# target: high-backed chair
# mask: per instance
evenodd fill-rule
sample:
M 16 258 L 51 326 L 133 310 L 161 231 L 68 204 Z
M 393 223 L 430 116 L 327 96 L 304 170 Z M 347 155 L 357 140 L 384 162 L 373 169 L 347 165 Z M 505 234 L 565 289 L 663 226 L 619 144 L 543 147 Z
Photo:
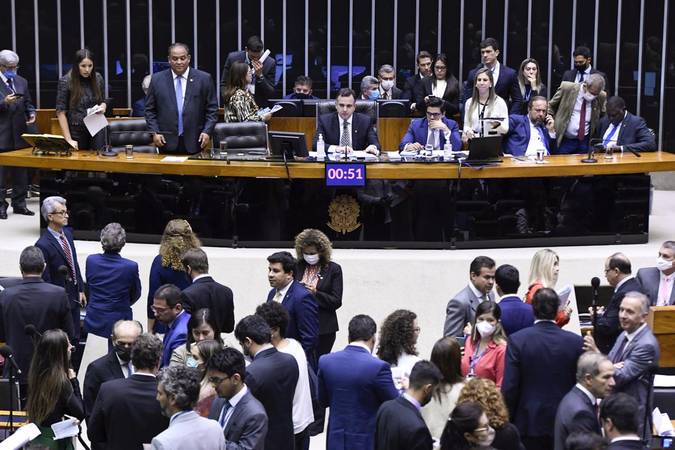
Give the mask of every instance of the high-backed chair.
M 134 145 L 134 152 L 141 153 L 157 153 L 157 148 L 154 146 L 152 134 L 148 131 L 145 119 L 131 119 L 129 120 L 115 120 L 110 122 L 108 132 L 109 140 L 112 152 L 120 152 L 124 151 L 124 146 L 129 144 Z
M 247 153 L 267 153 L 268 149 L 267 138 L 268 136 L 267 125 L 263 122 L 248 121 L 248 122 L 217 123 L 214 129 L 213 146 L 219 146 L 221 142 L 227 142 L 228 149 L 237 149 Z
M 365 114 L 371 117 L 373 126 L 376 126 L 379 116 L 378 110 L 379 111 L 377 102 L 370 100 L 359 100 L 356 99 L 355 112 Z M 335 100 L 325 100 L 317 103 L 316 108 L 316 120 L 323 114 L 331 113 L 336 111 L 336 105 Z
M 406 117 L 410 116 L 410 100 L 404 99 L 392 99 L 388 100 L 378 100 L 378 107 L 379 111 L 378 113 L 380 117 Z
M 273 114 L 276 117 L 300 117 L 303 115 L 302 100 L 298 99 L 270 99 L 269 102 L 270 106 L 274 105 L 278 105 L 282 106 L 282 109 Z

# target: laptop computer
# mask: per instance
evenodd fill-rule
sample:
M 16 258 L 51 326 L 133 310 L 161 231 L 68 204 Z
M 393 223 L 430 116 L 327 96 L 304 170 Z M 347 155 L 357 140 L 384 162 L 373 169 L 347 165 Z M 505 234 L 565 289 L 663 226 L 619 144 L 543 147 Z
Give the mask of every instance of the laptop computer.
M 495 163 L 502 162 L 502 158 L 500 156 L 501 150 L 502 136 L 488 136 L 484 137 L 475 137 L 469 141 L 469 150 L 468 155 L 464 162 L 473 164 L 482 163 Z

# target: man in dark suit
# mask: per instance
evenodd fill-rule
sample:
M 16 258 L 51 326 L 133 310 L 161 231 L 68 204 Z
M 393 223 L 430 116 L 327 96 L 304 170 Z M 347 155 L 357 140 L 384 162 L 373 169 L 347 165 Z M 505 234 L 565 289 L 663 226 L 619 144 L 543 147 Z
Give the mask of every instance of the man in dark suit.
M 598 318 L 594 338 L 599 350 L 607 355 L 621 332 L 619 316 L 619 308 L 624 297 L 628 292 L 640 290 L 640 285 L 637 279 L 631 276 L 631 264 L 628 258 L 622 253 L 615 253 L 605 260 L 605 276 L 608 282 L 614 289 L 614 293 L 607 307 Z
M 288 252 L 278 252 L 268 256 L 268 280 L 272 288 L 268 295 L 267 302 L 274 301 L 281 303 L 289 313 L 289 323 L 285 335 L 300 342 L 307 356 L 308 362 L 316 368 L 316 358 L 315 354 L 318 342 L 319 323 L 318 318 L 318 304 L 315 298 L 307 289 L 294 279 L 294 274 L 296 263 L 292 255 Z
M 215 352 L 207 363 L 207 378 L 214 387 L 218 395 L 212 404 L 209 415 L 210 419 L 217 420 L 223 429 L 226 442 L 234 448 L 244 450 L 263 450 L 268 428 L 268 418 L 263 406 L 252 394 L 245 383 L 246 375 L 245 361 L 243 355 L 235 349 L 226 347 Z
M 448 302 L 446 309 L 446 317 L 444 327 L 444 336 L 456 337 L 464 335 L 464 327 L 474 321 L 476 307 L 483 301 L 494 301 L 494 293 L 492 293 L 496 267 L 495 261 L 491 258 L 484 256 L 478 256 L 471 262 L 470 269 L 470 281 L 468 285 Z
M 609 84 L 606 75 L 602 72 L 596 69 L 591 66 L 592 60 L 592 54 L 590 48 L 583 46 L 579 46 L 573 51 L 574 65 L 574 69 L 565 71 L 562 78 L 562 81 L 581 83 L 585 81 L 589 75 L 597 73 L 605 78 L 605 89 L 608 93 Z
M 253 360 L 247 368 L 245 377 L 247 385 L 254 397 L 260 401 L 264 407 L 268 418 L 268 431 L 265 440 L 264 448 L 283 450 L 294 450 L 294 431 L 292 417 L 293 399 L 299 374 L 298 366 L 293 356 L 276 350 L 271 343 L 271 330 L 263 318 L 259 316 L 251 315 L 245 317 L 238 322 L 235 328 L 235 336 L 241 345 L 245 355 L 249 355 Z
M 657 147 L 654 133 L 648 128 L 644 119 L 627 112 L 625 102 L 621 97 L 615 96 L 608 99 L 606 105 L 607 115 L 601 119 L 597 131 L 596 138 L 601 139 L 602 143 L 605 148 L 615 148 L 622 151 L 629 149 L 637 151 L 655 151 Z
M 457 151 L 462 148 L 461 137 L 457 123 L 453 120 L 445 117 L 445 102 L 441 99 L 437 97 L 430 97 L 426 109 L 426 114 L 425 118 L 417 119 L 412 120 L 399 146 L 399 151 L 410 150 L 418 151 L 423 150 L 427 143 L 431 143 L 435 149 L 443 149 L 446 141 L 445 135 L 449 135 L 452 149 Z
M 373 124 L 373 120 L 367 115 L 355 112 L 355 94 L 350 88 L 344 88 L 339 91 L 336 101 L 337 112 L 324 114 L 319 117 L 317 123 L 317 128 L 314 139 L 313 150 L 316 151 L 316 145 L 319 135 L 323 135 L 327 153 L 335 152 L 339 153 L 350 152 L 354 150 L 364 150 L 369 153 L 378 154 L 380 146 L 377 134 Z
M 600 406 L 600 421 L 604 431 L 604 435 L 610 442 L 607 450 L 647 450 L 638 434 L 638 419 L 636 413 L 639 406 L 636 400 L 623 392 L 611 395 L 603 400 Z
M 375 450 L 431 450 L 433 446 L 433 440 L 420 412 L 421 408 L 430 401 L 435 387 L 441 382 L 442 375 L 437 367 L 429 361 L 419 361 L 413 366 L 409 379 L 409 387 L 403 395 L 395 399 L 387 401 L 379 408 L 376 419 Z
M 477 70 L 482 67 L 487 67 L 493 72 L 494 86 L 496 94 L 506 101 L 510 108 L 511 114 L 518 114 L 522 109 L 522 95 L 520 89 L 516 70 L 504 65 L 500 64 L 497 58 L 500 53 L 499 42 L 493 38 L 487 38 L 480 43 L 480 48 L 482 63 L 479 67 L 471 70 L 468 75 L 464 85 L 463 102 L 472 97 L 475 77 Z
M 18 55 L 10 50 L 1 50 L 0 55 L 0 152 L 8 151 L 30 147 L 20 136 L 27 131 L 27 125 L 33 126 L 37 117 L 28 88 L 28 81 L 17 74 L 19 59 Z M 27 215 L 31 216 L 35 213 L 26 207 L 26 198 L 28 181 L 27 168 L 7 168 L 0 166 L 0 219 L 7 219 L 7 204 L 5 200 L 7 193 L 5 185 L 5 172 L 11 173 L 13 182 L 11 202 L 14 214 Z
M 675 269 L 675 241 L 665 241 L 659 250 L 656 266 L 639 269 L 636 277 L 641 286 L 640 291 L 649 297 L 652 306 L 666 306 L 675 304 L 675 289 L 673 289 Z
M 174 42 L 169 48 L 168 60 L 171 68 L 153 74 L 146 99 L 145 117 L 149 131 L 153 133 L 153 142 L 162 152 L 194 154 L 209 148 L 211 135 L 217 120 L 217 111 L 218 107 L 212 75 L 189 66 L 191 60 L 188 45 Z
M 228 80 L 230 68 L 234 62 L 245 62 L 252 69 L 254 73 L 250 88 L 254 97 L 256 104 L 262 108 L 268 106 L 268 99 L 273 98 L 275 94 L 275 82 L 276 62 L 274 56 L 270 54 L 262 63 L 260 60 L 264 50 L 264 45 L 261 39 L 257 36 L 250 36 L 243 51 L 232 52 L 228 54 L 223 70 L 220 83 L 220 88 L 221 92 L 226 85 Z
M 392 65 L 384 64 L 378 69 L 378 75 L 380 98 L 385 100 L 394 99 L 401 99 L 403 94 L 402 90 L 396 87 L 396 74 Z
M 507 336 L 509 336 L 524 328 L 531 327 L 534 323 L 534 318 L 532 306 L 524 302 L 517 294 L 518 288 L 520 287 L 519 274 L 518 270 L 513 266 L 506 264 L 498 267 L 495 273 L 495 281 L 497 293 L 500 297 L 498 301 L 501 311 L 501 320 L 502 326 L 506 332 Z
M 131 359 L 135 372 L 127 378 L 111 380 L 102 385 L 92 412 L 87 423 L 87 434 L 92 443 L 100 443 L 105 450 L 142 450 L 144 444 L 150 443 L 153 438 L 168 427 L 169 421 L 164 415 L 156 398 L 157 392 L 157 374 L 162 353 L 162 344 L 159 338 L 147 332 L 138 337 L 131 350 Z
M 86 370 L 83 389 L 83 397 L 87 418 L 91 415 L 99 391 L 102 384 L 108 381 L 115 379 L 127 378 L 133 373 L 133 369 L 130 364 L 131 358 L 131 349 L 134 343 L 143 331 L 142 326 L 140 322 L 131 320 L 127 321 L 120 320 L 114 324 L 111 337 L 113 348 L 108 354 L 90 363 Z
M 417 85 L 425 78 L 431 76 L 433 72 L 432 67 L 432 55 L 427 51 L 422 51 L 418 53 L 416 60 L 417 62 L 418 73 L 406 79 L 402 95 L 402 98 L 414 101 Z M 416 109 L 416 105 L 411 102 L 411 111 Z
M 152 308 L 155 314 L 156 320 L 166 325 L 168 329 L 163 338 L 163 353 L 160 367 L 168 366 L 174 349 L 186 343 L 187 339 L 187 324 L 191 316 L 183 307 L 181 295 L 181 291 L 173 284 L 165 284 L 157 289 L 154 295 Z
M 395 399 L 399 394 L 394 385 L 389 364 L 373 356 L 376 336 L 376 324 L 372 318 L 366 315 L 357 315 L 350 320 L 348 327 L 349 345 L 343 350 L 322 356 L 319 361 L 319 398 L 321 405 L 330 408 L 327 436 L 327 448 L 334 450 L 349 450 L 353 448 L 373 448 L 376 415 L 379 408 L 385 401 Z
M 509 131 L 505 136 L 503 142 L 503 152 L 515 156 L 536 156 L 538 151 L 545 150 L 546 155 L 554 153 L 555 143 L 555 124 L 553 118 L 547 117 L 548 103 L 546 97 L 536 96 L 530 100 L 528 107 L 528 115 L 509 115 Z
M 598 401 L 609 395 L 614 385 L 614 368 L 610 360 L 599 352 L 586 352 L 580 356 L 577 365 L 576 377 L 577 383 L 564 397 L 559 404 L 555 418 L 554 436 L 555 441 L 554 450 L 566 450 L 565 441 L 572 432 L 584 432 L 601 434 L 600 424 L 598 418 Z
M 42 251 L 46 264 L 42 277 L 43 281 L 65 288 L 68 297 L 73 327 L 73 331 L 70 335 L 75 346 L 80 336 L 80 308 L 86 306 L 86 297 L 84 293 L 84 284 L 80 270 L 71 230 L 67 227 L 69 215 L 64 197 L 50 196 L 43 200 L 41 213 L 47 224 L 47 228 L 35 244 Z
M 182 262 L 186 269 L 186 273 L 192 278 L 192 284 L 183 290 L 181 295 L 185 309 L 192 313 L 203 308 L 208 308 L 214 316 L 220 332 L 231 333 L 234 328 L 234 313 L 233 294 L 231 289 L 217 282 L 208 274 L 209 268 L 207 254 L 200 248 L 195 248 L 187 251 L 182 257 Z
M 6 343 L 14 350 L 14 356 L 21 371 L 18 378 L 21 385 L 22 396 L 27 396 L 26 390 L 29 370 L 34 348 L 32 337 L 25 330 L 26 325 L 33 325 L 38 333 L 57 328 L 66 332 L 71 339 L 73 335 L 73 326 L 68 299 L 63 288 L 44 282 L 40 277 L 45 268 L 45 260 L 42 252 L 38 247 L 30 246 L 22 251 L 19 262 L 23 280 L 18 284 L 7 288 L 0 292 L 0 340 Z
M 532 303 L 535 320 L 534 326 L 523 329 L 510 336 L 505 359 L 505 371 L 502 386 L 502 392 L 512 420 L 520 432 L 523 443 L 528 450 L 545 450 L 553 448 L 553 432 L 555 413 L 561 400 L 574 385 L 577 360 L 582 351 L 583 342 L 581 337 L 576 334 L 562 330 L 554 323 L 559 304 L 559 297 L 553 289 L 541 288 L 536 292 Z

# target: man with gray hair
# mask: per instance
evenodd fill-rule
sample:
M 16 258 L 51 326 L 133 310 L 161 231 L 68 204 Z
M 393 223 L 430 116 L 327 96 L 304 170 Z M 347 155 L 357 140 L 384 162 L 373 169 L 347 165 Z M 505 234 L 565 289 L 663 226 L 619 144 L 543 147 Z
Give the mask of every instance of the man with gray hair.
M 402 90 L 396 87 L 396 76 L 395 69 L 390 64 L 383 64 L 378 71 L 378 79 L 380 86 L 380 98 L 385 99 L 398 99 L 402 98 Z
M 380 95 L 379 86 L 379 82 L 377 78 L 373 76 L 365 76 L 362 80 L 360 86 L 360 90 L 361 94 L 360 99 L 365 100 L 377 100 Z
M 0 152 L 4 152 L 24 148 L 29 146 L 20 136 L 27 132 L 27 126 L 35 123 L 36 117 L 35 109 L 32 103 L 27 80 L 16 73 L 19 66 L 19 57 L 15 52 L 5 49 L 0 52 Z M 5 186 L 5 172 L 11 172 L 13 183 L 11 204 L 15 214 L 31 216 L 35 213 L 26 207 L 26 199 L 28 180 L 28 172 L 26 168 L 5 168 L 0 165 L 0 219 L 7 219 L 7 204 L 5 200 L 7 193 Z
M 200 417 L 193 409 L 199 397 L 201 375 L 197 369 L 188 368 L 184 366 L 170 366 L 162 370 L 159 374 L 159 383 L 157 387 L 157 399 L 164 415 L 170 418 L 168 429 L 164 431 L 152 439 L 151 446 L 152 450 L 181 450 L 185 449 L 198 450 L 225 450 L 226 446 L 223 431 L 217 421 Z
M 548 111 L 550 117 L 554 117 L 557 142 L 557 154 L 587 153 L 590 143 L 590 137 L 594 135 L 599 125 L 601 116 L 605 114 L 607 94 L 604 90 L 606 82 L 601 74 L 597 73 L 588 76 L 583 83 L 562 82 L 556 93 L 550 101 Z
M 564 450 L 567 437 L 574 432 L 583 432 L 601 434 L 600 424 L 598 418 L 598 402 L 610 394 L 614 386 L 614 368 L 612 362 L 604 355 L 598 352 L 586 352 L 580 356 L 577 365 L 576 377 L 577 383 L 567 395 L 562 399 L 557 410 L 554 431 L 554 450 Z
M 642 268 L 638 270 L 636 278 L 640 283 L 641 287 L 640 291 L 649 297 L 652 306 L 669 306 L 675 304 L 675 289 L 673 289 L 675 278 L 675 241 L 670 240 L 664 242 L 659 249 L 657 258 L 653 267 Z

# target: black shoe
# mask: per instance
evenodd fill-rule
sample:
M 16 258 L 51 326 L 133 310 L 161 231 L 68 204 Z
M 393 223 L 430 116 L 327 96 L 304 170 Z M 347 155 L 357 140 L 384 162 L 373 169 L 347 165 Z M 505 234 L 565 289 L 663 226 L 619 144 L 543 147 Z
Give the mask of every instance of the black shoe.
M 14 215 L 15 214 L 30 216 L 34 216 L 35 214 L 36 213 L 32 211 L 25 207 L 21 208 L 13 208 Z M 5 217 L 3 218 L 6 218 L 6 213 L 5 211 Z
M 7 213 L 5 208 L 1 208 L 0 211 L 0 219 L 7 219 Z

